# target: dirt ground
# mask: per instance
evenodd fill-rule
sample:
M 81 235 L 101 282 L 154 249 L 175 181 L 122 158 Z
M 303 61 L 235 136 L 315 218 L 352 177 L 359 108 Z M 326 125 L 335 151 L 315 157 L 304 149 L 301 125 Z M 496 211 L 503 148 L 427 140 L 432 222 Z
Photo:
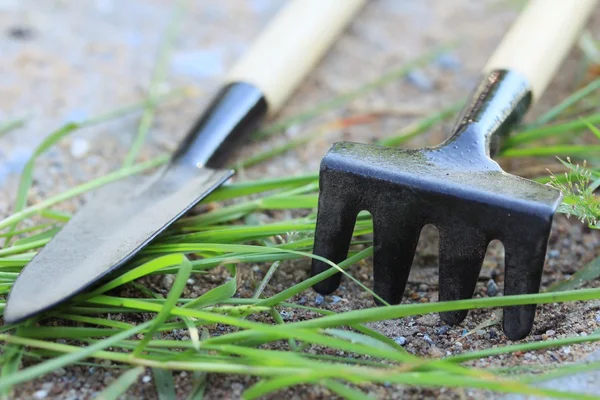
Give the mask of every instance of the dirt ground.
M 97 0 L 77 3 L 64 0 L 0 0 L 0 121 L 26 116 L 30 119 L 25 127 L 0 138 L 0 216 L 9 215 L 21 167 L 44 136 L 68 120 L 81 120 L 140 100 L 147 92 L 160 41 L 171 14 L 171 0 Z M 246 154 L 256 153 L 288 137 L 311 133 L 311 129 L 336 117 L 378 110 L 389 111 L 371 124 L 331 132 L 301 148 L 265 164 L 242 172 L 236 179 L 290 175 L 315 171 L 330 143 L 340 139 L 368 142 L 390 135 L 416 119 L 466 96 L 477 81 L 479 71 L 517 14 L 519 0 L 372 0 L 278 116 L 285 118 L 375 78 L 443 43 L 459 39 L 459 46 L 407 78 L 350 103 L 345 109 L 332 111 L 269 140 L 245 149 Z M 208 95 L 218 86 L 220 78 L 284 0 L 218 1 L 191 1 L 172 52 L 166 89 L 192 85 Z M 136 132 L 138 117 L 130 117 L 78 132 L 38 161 L 31 203 L 114 169 L 121 163 Z M 472 311 L 466 321 L 455 327 L 445 326 L 436 315 L 382 322 L 372 326 L 403 344 L 409 352 L 437 357 L 509 343 L 497 325 L 478 329 L 479 324 L 492 316 L 492 311 Z M 544 287 L 568 276 L 600 253 L 600 235 L 560 215 L 554 224 L 543 282 Z M 118 370 L 106 368 L 70 367 L 18 388 L 16 396 L 27 398 L 88 399 L 118 376 Z M 540 306 L 533 334 L 525 340 L 588 334 L 600 328 L 600 302 Z M 196 101 L 179 101 L 160 109 L 141 160 L 172 150 L 208 99 L 207 95 Z M 407 291 L 407 302 L 437 300 L 436 233 L 431 230 L 423 234 Z M 581 359 L 599 347 L 593 344 L 482 359 L 472 364 L 477 366 L 552 365 Z M 531 115 L 542 113 L 577 87 L 582 75 L 580 52 L 574 50 Z M 334 295 L 323 298 L 308 290 L 294 300 L 338 311 L 372 306 L 372 299 L 347 280 Z M 474 391 L 409 389 L 396 386 L 374 386 L 368 390 L 377 398 L 480 398 L 484 394 Z M 502 291 L 502 247 L 491 247 L 475 295 L 485 296 L 497 286 Z M 253 378 L 210 375 L 207 399 L 237 399 Z M 265 294 L 284 289 L 308 276 L 306 261 L 283 264 Z M 291 389 L 270 398 L 333 398 L 327 390 L 306 386 Z M 131 397 L 156 398 L 151 378 L 142 380 L 130 393 Z M 410 145 L 434 144 L 444 138 L 448 123 Z M 368 262 L 354 267 L 350 273 L 370 286 L 372 273 Z M 265 268 L 246 268 L 243 283 L 263 279 Z M 217 273 L 198 280 L 202 292 L 225 278 Z M 190 388 L 189 374 L 177 374 L 178 393 L 183 396 Z M 596 37 L 600 37 L 600 9 L 589 24 Z M 87 196 L 61 206 L 72 212 Z M 509 170 L 520 171 L 521 163 L 504 164 Z M 240 287 L 241 296 L 252 292 L 250 287 Z M 297 312 L 290 319 L 309 317 Z

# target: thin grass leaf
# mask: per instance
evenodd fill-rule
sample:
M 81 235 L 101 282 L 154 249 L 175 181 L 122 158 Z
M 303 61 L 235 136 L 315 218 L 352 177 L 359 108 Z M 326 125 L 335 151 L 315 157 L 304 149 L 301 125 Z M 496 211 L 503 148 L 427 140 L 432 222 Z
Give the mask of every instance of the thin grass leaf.
M 83 296 L 92 297 L 96 295 L 101 294 L 135 280 L 144 276 L 149 275 L 158 270 L 169 267 L 182 265 L 182 256 L 179 254 L 169 254 L 171 255 L 162 256 L 151 260 L 123 274 L 104 284 L 90 293 Z
M 537 147 L 515 148 L 510 148 L 501 152 L 501 156 L 508 158 L 525 157 L 542 157 L 547 156 L 572 157 L 593 156 L 600 153 L 600 145 L 558 145 L 554 146 Z
M 531 124 L 527 125 L 524 129 L 533 129 L 551 122 L 561 115 L 566 110 L 579 102 L 583 99 L 587 97 L 592 93 L 600 89 L 600 77 L 575 92 L 569 96 L 559 104 L 555 106 L 538 118 Z
M 186 308 L 192 308 L 197 309 L 220 303 L 233 297 L 237 290 L 237 270 L 235 266 L 228 266 L 231 277 L 227 282 L 212 289 L 202 295 L 196 299 L 187 303 L 182 307 Z
M 235 198 L 273 190 L 284 190 L 305 185 L 314 182 L 318 181 L 318 174 L 312 173 L 292 177 L 263 179 L 259 180 L 224 184 L 206 198 L 203 203 L 228 200 Z
M 13 246 L 25 245 L 33 242 L 46 241 L 46 242 L 53 238 L 56 233 L 61 229 L 59 228 L 53 228 L 24 238 L 22 238 L 14 241 Z
M 464 101 L 460 101 L 443 108 L 442 110 L 414 123 L 409 125 L 398 132 L 384 139 L 380 139 L 376 143 L 383 146 L 399 146 L 420 135 L 454 115 L 461 109 L 464 104 Z
M 340 314 L 330 315 L 315 319 L 289 323 L 284 327 L 288 329 L 323 329 L 352 324 L 359 324 L 384 320 L 400 318 L 428 313 L 437 313 L 446 311 L 474 309 L 531 304 L 542 304 L 594 300 L 600 299 L 600 289 L 583 289 L 559 292 L 504 296 L 500 297 L 480 298 L 432 303 L 406 304 L 355 310 Z M 261 301 L 257 305 L 263 305 Z
M 174 8 L 173 14 L 170 19 L 159 50 L 149 88 L 148 102 L 144 108 L 143 113 L 138 128 L 137 133 L 123 163 L 123 167 L 129 167 L 133 165 L 146 139 L 149 130 L 152 124 L 157 105 L 157 100 L 160 95 L 160 88 L 164 81 L 168 70 L 169 61 L 171 52 L 175 38 L 181 26 L 181 18 L 185 11 L 185 6 L 188 2 L 180 0 Z
M 154 320 L 149 331 L 145 333 L 144 337 L 133 352 L 133 356 L 139 356 L 144 349 L 146 345 L 153 337 L 160 327 L 169 317 L 173 308 L 176 304 L 184 289 L 190 276 L 192 270 L 192 266 L 188 259 L 184 256 L 181 256 L 179 271 L 159 313 Z
M 44 209 L 46 210 L 40 210 L 39 215 L 44 218 L 52 219 L 59 222 L 68 222 L 72 216 L 70 213 L 63 211 L 58 210 L 54 210 Z
M 344 398 L 350 400 L 375 400 L 375 398 L 371 397 L 360 391 L 349 387 L 340 382 L 330 379 L 326 379 L 320 383 L 331 391 Z
M 95 398 L 99 400 L 116 400 L 128 390 L 131 386 L 135 384 L 138 379 L 145 369 L 142 367 L 137 367 L 126 371 L 122 374 L 112 383 L 108 387 L 98 394 Z
M 253 400 L 267 395 L 296 385 L 310 383 L 316 383 L 324 379 L 319 370 L 305 375 L 296 375 L 280 377 L 267 380 L 262 380 L 248 389 L 244 391 L 243 396 L 244 400 Z
M 392 351 L 397 351 L 396 347 L 389 346 L 388 344 L 375 339 L 372 337 L 359 333 L 346 330 L 338 329 L 334 329 L 330 328 L 324 330 L 325 333 L 332 336 L 347 340 L 353 343 L 361 343 L 370 346 L 379 348 L 383 350 Z
M 19 118 L 17 118 L 0 124 L 0 137 L 1 137 L 6 134 L 25 125 L 28 119 L 29 118 L 23 117 Z
M 4 348 L 2 367 L 0 371 L 0 381 L 13 375 L 18 374 L 19 367 L 23 358 L 24 350 L 23 346 L 12 344 Z M 1 389 L 0 394 L 3 398 L 9 397 L 13 386 L 9 386 Z
M 258 299 L 261 295 L 270 280 L 280 265 L 279 261 L 274 262 L 276 263 L 272 263 L 260 284 L 259 285 L 256 290 L 252 297 L 254 299 Z
M 547 381 L 556 379 L 576 374 L 580 374 L 588 372 L 597 372 L 600 368 L 600 361 L 581 363 L 571 365 L 559 366 L 551 371 L 538 375 L 528 376 L 521 378 L 521 381 L 528 383 L 534 383 Z
M 134 327 L 128 330 L 117 333 L 112 336 L 97 342 L 89 346 L 80 348 L 74 347 L 75 351 L 63 355 L 21 370 L 17 373 L 11 374 L 4 377 L 0 377 L 0 390 L 6 390 L 17 384 L 31 380 L 73 363 L 84 359 L 99 351 L 140 332 L 150 326 L 150 322 L 148 322 Z M 4 334 L 0 336 L 0 341 L 9 341 L 11 337 Z M 24 343 L 32 343 L 26 341 Z
M 585 120 L 577 120 L 530 129 L 526 129 L 506 138 L 503 144 L 503 150 L 501 154 L 509 149 L 549 137 L 558 137 L 562 135 L 571 134 L 586 129 L 588 123 L 595 124 L 600 122 L 600 113 L 595 113 L 595 114 L 584 116 Z
M 159 400 L 171 400 L 176 398 L 175 384 L 172 372 L 168 370 L 160 368 L 152 368 L 152 371 Z
M 327 259 L 317 255 L 281 247 L 270 247 L 268 248 L 261 246 L 230 244 L 210 243 L 178 243 L 176 244 L 155 245 L 142 251 L 142 254 L 151 254 L 159 252 L 173 252 L 192 253 L 204 251 L 224 252 L 222 251 L 253 253 L 279 252 L 288 253 L 315 259 L 322 261 L 343 274 L 383 304 L 388 306 L 387 302 L 374 292 L 334 263 Z
M 206 389 L 207 377 L 207 373 L 195 372 L 193 375 L 193 384 L 191 392 L 187 400 L 204 400 L 204 393 Z
M 540 350 L 551 348 L 557 348 L 562 346 L 578 344 L 582 343 L 595 342 L 600 340 L 600 335 L 594 334 L 595 335 L 582 336 L 578 336 L 556 339 L 552 339 L 541 341 L 516 344 L 512 345 L 508 345 L 464 353 L 447 357 L 445 360 L 453 362 L 463 362 L 471 360 L 475 360 L 497 355 Z
M 557 292 L 576 289 L 580 287 L 584 284 L 600 277 L 600 256 L 588 263 L 582 268 L 581 268 L 568 279 L 556 283 L 550 286 L 546 291 L 551 292 Z

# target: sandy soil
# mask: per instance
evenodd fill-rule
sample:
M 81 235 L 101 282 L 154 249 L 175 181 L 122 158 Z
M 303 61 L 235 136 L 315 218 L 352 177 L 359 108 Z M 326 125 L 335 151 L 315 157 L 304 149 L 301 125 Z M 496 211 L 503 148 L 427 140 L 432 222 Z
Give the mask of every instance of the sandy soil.
M 37 142 L 67 120 L 80 120 L 141 99 L 147 91 L 161 35 L 169 19 L 171 2 L 164 0 L 100 0 L 85 2 L 9 0 L 0 3 L 0 93 L 0 120 L 30 115 L 27 126 L 3 137 L 0 153 L 0 216 L 8 215 L 14 195 L 19 171 Z M 352 102 L 345 109 L 328 112 L 313 121 L 284 133 L 287 137 L 302 134 L 335 117 L 389 108 L 390 112 L 371 124 L 329 133 L 294 152 L 240 174 L 237 179 L 296 174 L 316 170 L 320 159 L 332 141 L 343 139 L 370 141 L 392 134 L 416 119 L 467 95 L 476 82 L 479 71 L 517 13 L 516 1 L 500 0 L 373 0 L 282 111 L 282 119 L 374 78 L 440 44 L 458 39 L 461 44 L 436 62 L 405 79 Z M 217 86 L 221 76 L 280 5 L 282 0 L 223 1 L 195 0 L 181 23 L 181 32 L 173 50 L 169 70 L 168 88 L 193 85 L 208 94 Z M 138 118 L 132 117 L 78 132 L 39 161 L 31 203 L 114 169 L 122 160 L 135 134 Z M 458 327 L 446 327 L 436 315 L 388 321 L 372 325 L 390 337 L 404 340 L 408 352 L 436 357 L 508 343 L 497 326 L 473 330 L 493 314 L 489 311 L 475 311 Z M 560 216 L 554 224 L 544 278 L 544 287 L 566 277 L 599 254 L 600 235 Z M 66 399 L 88 399 L 118 376 L 118 369 L 75 367 L 65 369 L 18 388 L 14 397 L 29 398 L 36 392 L 49 398 Z M 540 306 L 531 341 L 593 332 L 600 327 L 600 302 Z M 200 100 L 175 102 L 159 111 L 142 159 L 173 149 L 208 98 L 204 95 Z M 437 297 L 436 234 L 431 230 L 423 235 L 407 291 L 407 301 L 435 301 Z M 578 360 L 596 348 L 595 344 L 490 358 L 472 363 L 478 366 L 547 365 Z M 580 52 L 574 50 L 542 100 L 532 109 L 532 116 L 541 113 L 576 88 L 582 75 Z M 294 300 L 338 311 L 372 306 L 372 299 L 347 281 L 334 295 L 322 298 L 309 290 Z M 480 392 L 447 390 L 437 391 L 408 389 L 394 386 L 373 386 L 364 389 L 379 398 L 480 398 Z M 210 375 L 207 399 L 238 398 L 253 378 Z M 491 247 L 475 296 L 487 296 L 492 281 L 502 290 L 502 247 Z M 284 263 L 265 294 L 277 292 L 307 277 L 307 262 Z M 324 388 L 297 387 L 270 398 L 332 398 Z M 263 267 L 245 269 L 240 295 L 251 293 L 251 283 L 260 280 L 266 271 Z M 129 392 L 132 397 L 155 398 L 153 382 L 146 379 Z M 351 273 L 370 286 L 372 272 L 368 262 L 353 267 Z M 444 136 L 448 124 L 411 144 L 438 143 Z M 197 280 L 202 292 L 226 278 L 217 271 L 209 277 Z M 189 374 L 175 373 L 181 397 L 189 390 Z M 284 139 L 282 135 L 243 150 L 249 155 Z M 597 38 L 600 31 L 600 11 L 590 25 Z M 73 212 L 85 197 L 60 206 Z M 518 172 L 522 163 L 505 163 L 505 167 Z M 312 316 L 294 311 L 293 320 Z M 464 330 L 474 333 L 463 337 Z M 163 282 L 147 282 L 160 286 Z

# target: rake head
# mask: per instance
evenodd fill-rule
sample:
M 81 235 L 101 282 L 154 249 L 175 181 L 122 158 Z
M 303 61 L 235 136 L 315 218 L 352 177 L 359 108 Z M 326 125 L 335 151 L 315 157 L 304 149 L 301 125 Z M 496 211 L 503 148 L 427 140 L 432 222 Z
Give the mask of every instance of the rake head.
M 337 263 L 346 259 L 358 211 L 367 210 L 372 214 L 374 227 L 374 292 L 390 304 L 400 303 L 407 282 L 421 228 L 428 223 L 438 227 L 440 237 L 439 272 L 439 297 L 441 301 L 471 298 L 473 294 L 488 244 L 491 240 L 499 239 L 505 247 L 505 295 L 536 293 L 539 288 L 553 215 L 561 199 L 560 193 L 552 188 L 505 172 L 490 157 L 490 135 L 485 124 L 470 122 L 459 126 L 460 132 L 439 147 L 416 150 L 405 150 L 346 142 L 335 144 L 322 161 L 320 173 L 320 193 L 314 253 Z M 531 330 L 535 314 L 535 305 L 505 307 L 503 331 L 512 340 L 524 338 Z M 315 285 L 315 289 L 322 294 L 330 293 L 339 286 L 341 277 L 339 273 Z M 459 323 L 467 316 L 467 310 L 441 313 L 441 318 L 449 324 Z M 317 274 L 329 268 L 327 264 L 313 259 L 312 274 Z

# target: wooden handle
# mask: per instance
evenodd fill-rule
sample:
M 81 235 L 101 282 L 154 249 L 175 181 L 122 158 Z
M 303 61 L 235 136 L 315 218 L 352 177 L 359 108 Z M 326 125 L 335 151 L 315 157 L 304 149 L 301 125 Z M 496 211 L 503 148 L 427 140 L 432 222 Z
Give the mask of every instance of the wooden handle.
M 291 93 L 322 56 L 331 44 L 365 2 L 365 0 L 291 0 L 274 18 L 253 45 L 247 54 L 235 65 L 228 78 L 228 82 L 244 81 L 260 89 L 266 97 L 268 105 L 268 113 L 272 115 L 278 111 Z
M 513 70 L 523 75 L 530 82 L 534 102 L 542 95 L 552 77 L 568 52 L 588 18 L 596 8 L 598 0 L 530 0 L 526 7 L 511 28 L 485 67 L 484 72 L 488 73 L 494 70 L 501 69 Z

